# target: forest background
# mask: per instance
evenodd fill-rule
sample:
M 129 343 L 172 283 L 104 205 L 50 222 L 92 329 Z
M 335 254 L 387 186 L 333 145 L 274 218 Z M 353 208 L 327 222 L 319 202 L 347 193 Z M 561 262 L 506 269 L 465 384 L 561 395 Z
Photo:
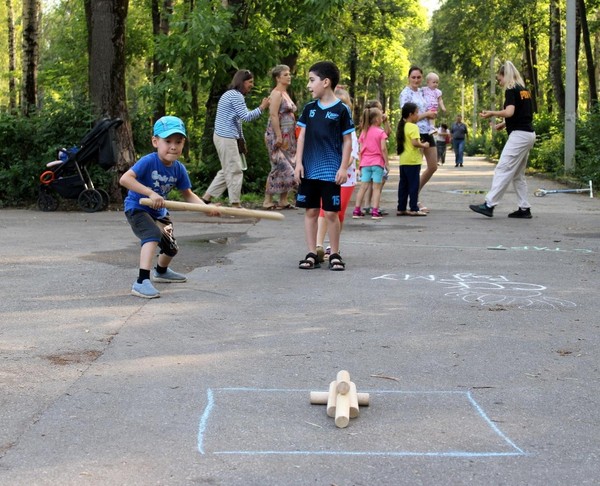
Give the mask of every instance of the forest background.
M 600 183 L 600 147 L 597 79 L 600 75 L 600 0 L 567 0 L 577 2 L 577 132 L 575 170 L 565 175 L 563 163 L 565 91 L 565 0 L 441 0 L 433 13 L 414 0 L 203 0 L 4 0 L 0 5 L 0 207 L 32 205 L 37 200 L 40 174 L 59 148 L 75 146 L 100 117 L 119 117 L 125 121 L 117 131 L 119 161 L 108 173 L 93 166 L 92 178 L 97 185 L 109 189 L 115 202 L 123 197 L 116 180 L 141 156 L 153 150 L 150 143 L 152 122 L 166 113 L 181 117 L 187 123 L 189 139 L 183 159 L 198 193 L 202 193 L 220 166 L 211 140 L 217 101 L 238 68 L 249 69 L 255 74 L 255 89 L 247 97 L 248 107 L 255 108 L 272 87 L 269 70 L 278 63 L 290 65 L 294 78 L 290 93 L 300 109 L 310 99 L 306 87 L 308 67 L 317 60 L 328 59 L 339 64 L 343 83 L 353 97 L 355 121 L 367 100 L 380 99 L 394 126 L 399 120 L 398 98 L 411 65 L 439 73 L 447 111 L 439 122 L 450 123 L 461 113 L 472 133 L 466 152 L 496 157 L 505 140 L 506 132 L 496 132 L 476 115 L 483 109 L 500 108 L 504 97 L 493 76 L 504 59 L 514 61 L 534 95 L 537 142 L 530 159 L 530 169 L 583 182 Z M 243 127 L 250 148 L 243 192 L 262 194 L 270 165 L 263 137 L 268 117 L 264 117 Z

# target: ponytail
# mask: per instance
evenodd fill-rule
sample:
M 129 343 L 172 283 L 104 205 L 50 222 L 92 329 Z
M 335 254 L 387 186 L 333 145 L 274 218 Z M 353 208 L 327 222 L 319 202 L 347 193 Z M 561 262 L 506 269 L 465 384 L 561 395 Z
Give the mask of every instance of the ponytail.
M 368 131 L 369 128 L 373 123 L 377 116 L 383 116 L 383 111 L 376 107 L 369 107 L 364 109 L 360 119 L 359 128 L 360 131 Z

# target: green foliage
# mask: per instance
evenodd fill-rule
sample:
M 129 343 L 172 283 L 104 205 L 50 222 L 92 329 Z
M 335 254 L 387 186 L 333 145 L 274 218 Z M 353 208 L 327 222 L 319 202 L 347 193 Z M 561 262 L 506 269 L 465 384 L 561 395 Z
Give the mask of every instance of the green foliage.
M 591 179 L 595 187 L 600 187 L 600 139 L 598 136 L 598 128 L 600 125 L 600 114 L 596 112 L 594 113 L 588 113 L 588 116 L 580 121 L 577 128 L 576 155 L 576 168 L 573 172 L 573 176 L 583 183 L 587 183 Z
M 210 104 L 239 67 L 254 71 L 256 88 L 246 97 L 249 108 L 256 107 L 272 87 L 267 72 L 272 66 L 286 60 L 296 73 L 290 92 L 300 110 L 310 96 L 305 87 L 308 67 L 316 60 L 329 59 L 339 64 L 343 83 L 354 89 L 355 115 L 361 112 L 364 101 L 377 98 L 383 102 L 394 129 L 398 119 L 397 95 L 406 83 L 407 66 L 414 63 L 439 73 L 448 113 L 438 121 L 451 122 L 456 114 L 499 104 L 499 87 L 490 89 L 490 79 L 500 60 L 512 59 L 522 71 L 525 48 L 523 34 L 526 27 L 537 44 L 541 85 L 549 85 L 546 58 L 540 54 L 548 43 L 548 0 L 444 0 L 428 28 L 424 9 L 414 0 L 296 0 L 232 1 L 174 2 L 168 35 L 152 36 L 150 1 L 129 2 L 126 33 L 127 94 L 135 148 L 139 156 L 154 150 L 150 143 L 153 112 L 158 102 L 165 100 L 167 113 L 183 117 L 190 135 L 184 158 L 197 191 L 201 192 L 221 167 L 212 145 Z M 92 124 L 87 106 L 87 30 L 83 3 L 79 0 L 55 0 L 45 5 L 40 38 L 39 111 L 28 120 L 0 113 L 0 204 L 25 204 L 36 197 L 39 174 L 59 146 L 76 145 Z M 535 126 L 539 138 L 530 156 L 532 169 L 558 174 L 563 174 L 562 121 L 552 114 L 536 115 Z M 243 127 L 249 145 L 248 168 L 244 178 L 244 191 L 262 193 L 270 166 L 263 138 L 267 121 L 265 116 Z M 575 177 L 597 179 L 600 152 L 594 129 L 600 122 L 597 115 L 586 114 L 578 123 Z M 491 133 L 485 125 L 466 144 L 466 153 L 497 157 L 506 141 L 506 132 Z M 0 82 L 7 87 L 6 24 L 0 28 Z M 597 30 L 599 1 L 586 2 L 591 31 Z M 107 186 L 113 173 L 98 172 L 91 178 L 101 187 Z M 157 79 L 152 79 L 152 61 L 155 57 L 167 67 Z M 20 9 L 16 3 L 15 16 L 18 39 L 20 35 Z M 1 110 L 7 105 L 7 92 L 0 90 Z M 5 18 L 5 6 L 0 2 L 0 17 Z M 351 66 L 356 67 L 356 77 L 351 79 Z M 585 96 L 580 95 L 581 105 L 586 106 Z
M 555 175 L 559 175 L 564 173 L 564 152 L 563 129 L 562 121 L 558 119 L 557 115 L 551 114 L 537 114 L 534 118 L 534 127 L 537 137 L 536 143 L 530 154 L 529 167 L 537 171 L 544 172 Z
M 471 137 L 465 142 L 465 154 L 469 156 L 481 155 L 484 154 L 488 155 L 492 155 L 490 146 L 488 138 L 486 135 L 479 135 L 481 136 Z
M 40 68 L 38 76 L 39 85 L 43 88 L 42 93 L 42 99 L 51 98 L 55 100 L 78 98 L 87 93 L 88 70 L 87 45 L 87 33 L 83 3 L 79 0 L 64 0 L 57 3 L 55 8 L 49 10 L 43 15 L 42 32 L 40 36 Z
M 564 144 L 562 135 L 558 134 L 550 134 L 537 142 L 530 154 L 529 167 L 535 170 L 548 173 L 552 175 L 561 175 L 564 171 Z

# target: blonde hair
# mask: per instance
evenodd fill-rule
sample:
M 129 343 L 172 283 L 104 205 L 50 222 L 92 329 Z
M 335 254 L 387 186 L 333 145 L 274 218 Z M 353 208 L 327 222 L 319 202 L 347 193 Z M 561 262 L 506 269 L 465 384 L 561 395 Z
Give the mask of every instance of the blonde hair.
M 337 86 L 334 92 L 335 96 L 340 99 L 343 103 L 347 105 L 351 112 L 352 112 L 352 102 L 349 94 L 345 89 L 338 87 Z
M 367 131 L 374 123 L 378 117 L 381 118 L 383 114 L 382 110 L 373 106 L 372 108 L 365 108 L 362 115 L 360 119 L 360 125 L 359 127 L 360 131 Z
M 381 102 L 378 100 L 370 100 L 366 102 L 365 107 L 366 108 L 377 108 L 383 111 L 383 108 Z
M 429 73 L 428 73 L 425 79 L 427 83 L 430 79 L 433 80 L 438 80 L 439 82 L 439 77 L 436 73 L 432 72 L 431 72 Z
M 516 68 L 513 63 L 509 61 L 505 61 L 498 71 L 498 74 L 504 76 L 504 88 L 509 89 L 514 88 L 517 84 L 525 88 L 525 84 L 519 72 Z
M 277 79 L 283 72 L 291 70 L 290 69 L 287 65 L 281 64 L 273 67 L 270 72 L 274 83 L 277 83 Z

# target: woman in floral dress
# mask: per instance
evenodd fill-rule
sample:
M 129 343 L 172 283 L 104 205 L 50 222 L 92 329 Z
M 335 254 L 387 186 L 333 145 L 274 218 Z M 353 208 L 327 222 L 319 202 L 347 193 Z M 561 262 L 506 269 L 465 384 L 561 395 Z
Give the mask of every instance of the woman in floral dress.
M 270 114 L 265 136 L 265 140 L 269 154 L 271 165 L 271 171 L 268 175 L 263 205 L 264 209 L 291 209 L 295 207 L 288 202 L 288 193 L 295 188 L 294 173 L 294 160 L 297 143 L 295 133 L 296 118 L 295 117 L 296 107 L 286 90 L 291 82 L 291 75 L 289 67 L 285 65 L 277 65 L 271 72 L 276 85 L 270 95 Z M 273 200 L 275 194 L 279 195 L 277 206 Z

